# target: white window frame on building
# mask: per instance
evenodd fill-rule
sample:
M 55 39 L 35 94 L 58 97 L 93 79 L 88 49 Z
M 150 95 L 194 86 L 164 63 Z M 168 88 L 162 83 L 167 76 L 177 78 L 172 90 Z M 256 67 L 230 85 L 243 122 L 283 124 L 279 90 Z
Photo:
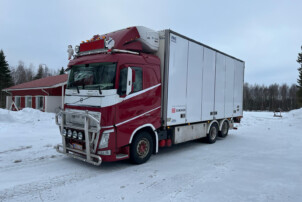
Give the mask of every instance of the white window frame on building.
M 44 96 L 36 96 L 36 109 L 43 110 L 44 108 Z M 40 101 L 38 100 L 41 99 L 42 99 L 42 100 L 42 103 L 41 103 L 40 102 L 41 100 Z M 40 107 L 40 104 L 42 105 Z
M 21 105 L 21 96 L 15 96 L 14 101 L 15 104 L 18 109 L 20 109 Z
M 32 96 L 25 96 L 25 107 L 28 108 L 32 108 Z M 29 101 L 29 97 L 30 99 L 30 107 L 28 102 Z

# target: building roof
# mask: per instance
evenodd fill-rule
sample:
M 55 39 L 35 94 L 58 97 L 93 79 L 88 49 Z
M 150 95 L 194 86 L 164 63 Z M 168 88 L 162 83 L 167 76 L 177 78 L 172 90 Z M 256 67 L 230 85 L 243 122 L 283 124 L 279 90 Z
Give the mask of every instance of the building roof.
M 27 82 L 20 84 L 4 89 L 2 90 L 5 91 L 21 90 L 32 89 L 49 88 L 53 88 L 67 84 L 68 74 L 62 74 L 64 75 L 52 76 L 40 79 Z

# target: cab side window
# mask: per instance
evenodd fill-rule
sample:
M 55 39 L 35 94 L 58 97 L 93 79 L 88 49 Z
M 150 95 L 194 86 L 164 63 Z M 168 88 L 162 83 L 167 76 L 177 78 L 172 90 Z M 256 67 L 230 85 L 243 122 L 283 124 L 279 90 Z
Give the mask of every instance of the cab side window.
M 127 84 L 127 68 L 124 68 L 120 70 L 119 83 L 118 94 L 120 95 L 124 95 L 126 94 Z
M 130 67 L 134 70 L 135 74 L 135 80 L 133 83 L 133 88 L 132 93 L 138 92 L 139 91 L 143 89 L 143 72 L 141 67 Z M 126 68 L 124 68 L 120 70 L 118 94 L 121 95 L 121 96 L 126 94 L 127 86 L 127 75 L 128 69 Z
M 142 68 L 138 67 L 131 67 L 135 72 L 135 82 L 133 84 L 133 93 L 136 92 L 137 92 L 143 89 L 143 73 Z

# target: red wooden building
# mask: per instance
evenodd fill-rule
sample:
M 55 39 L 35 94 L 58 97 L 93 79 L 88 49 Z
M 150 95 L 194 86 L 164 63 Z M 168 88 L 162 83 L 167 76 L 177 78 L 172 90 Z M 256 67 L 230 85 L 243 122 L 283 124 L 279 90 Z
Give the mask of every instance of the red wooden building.
M 7 109 L 17 110 L 16 107 L 19 110 L 26 107 L 38 109 L 42 111 L 49 112 L 56 112 L 59 107 L 63 106 L 64 100 L 64 94 L 68 77 L 68 74 L 53 76 L 40 79 L 24 83 L 4 89 L 2 90 L 10 94 L 10 96 L 7 96 L 6 105 Z

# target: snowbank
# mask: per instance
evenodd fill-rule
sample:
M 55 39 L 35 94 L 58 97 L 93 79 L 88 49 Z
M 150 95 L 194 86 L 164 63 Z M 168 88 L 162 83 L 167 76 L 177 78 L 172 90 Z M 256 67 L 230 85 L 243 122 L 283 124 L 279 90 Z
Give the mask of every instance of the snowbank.
M 9 113 L 10 111 L 3 109 L 0 108 L 0 123 L 3 122 L 14 122 L 15 120 L 13 116 Z
M 295 119 L 300 119 L 298 120 L 302 119 L 302 108 L 294 110 L 293 110 L 287 113 L 287 117 Z
M 4 109 L 0 109 L 0 122 L 9 122 L 28 123 L 34 123 L 38 121 L 50 121 L 55 118 L 53 113 L 49 113 L 43 112 L 42 111 L 30 108 L 25 108 L 19 111 L 11 111 Z

